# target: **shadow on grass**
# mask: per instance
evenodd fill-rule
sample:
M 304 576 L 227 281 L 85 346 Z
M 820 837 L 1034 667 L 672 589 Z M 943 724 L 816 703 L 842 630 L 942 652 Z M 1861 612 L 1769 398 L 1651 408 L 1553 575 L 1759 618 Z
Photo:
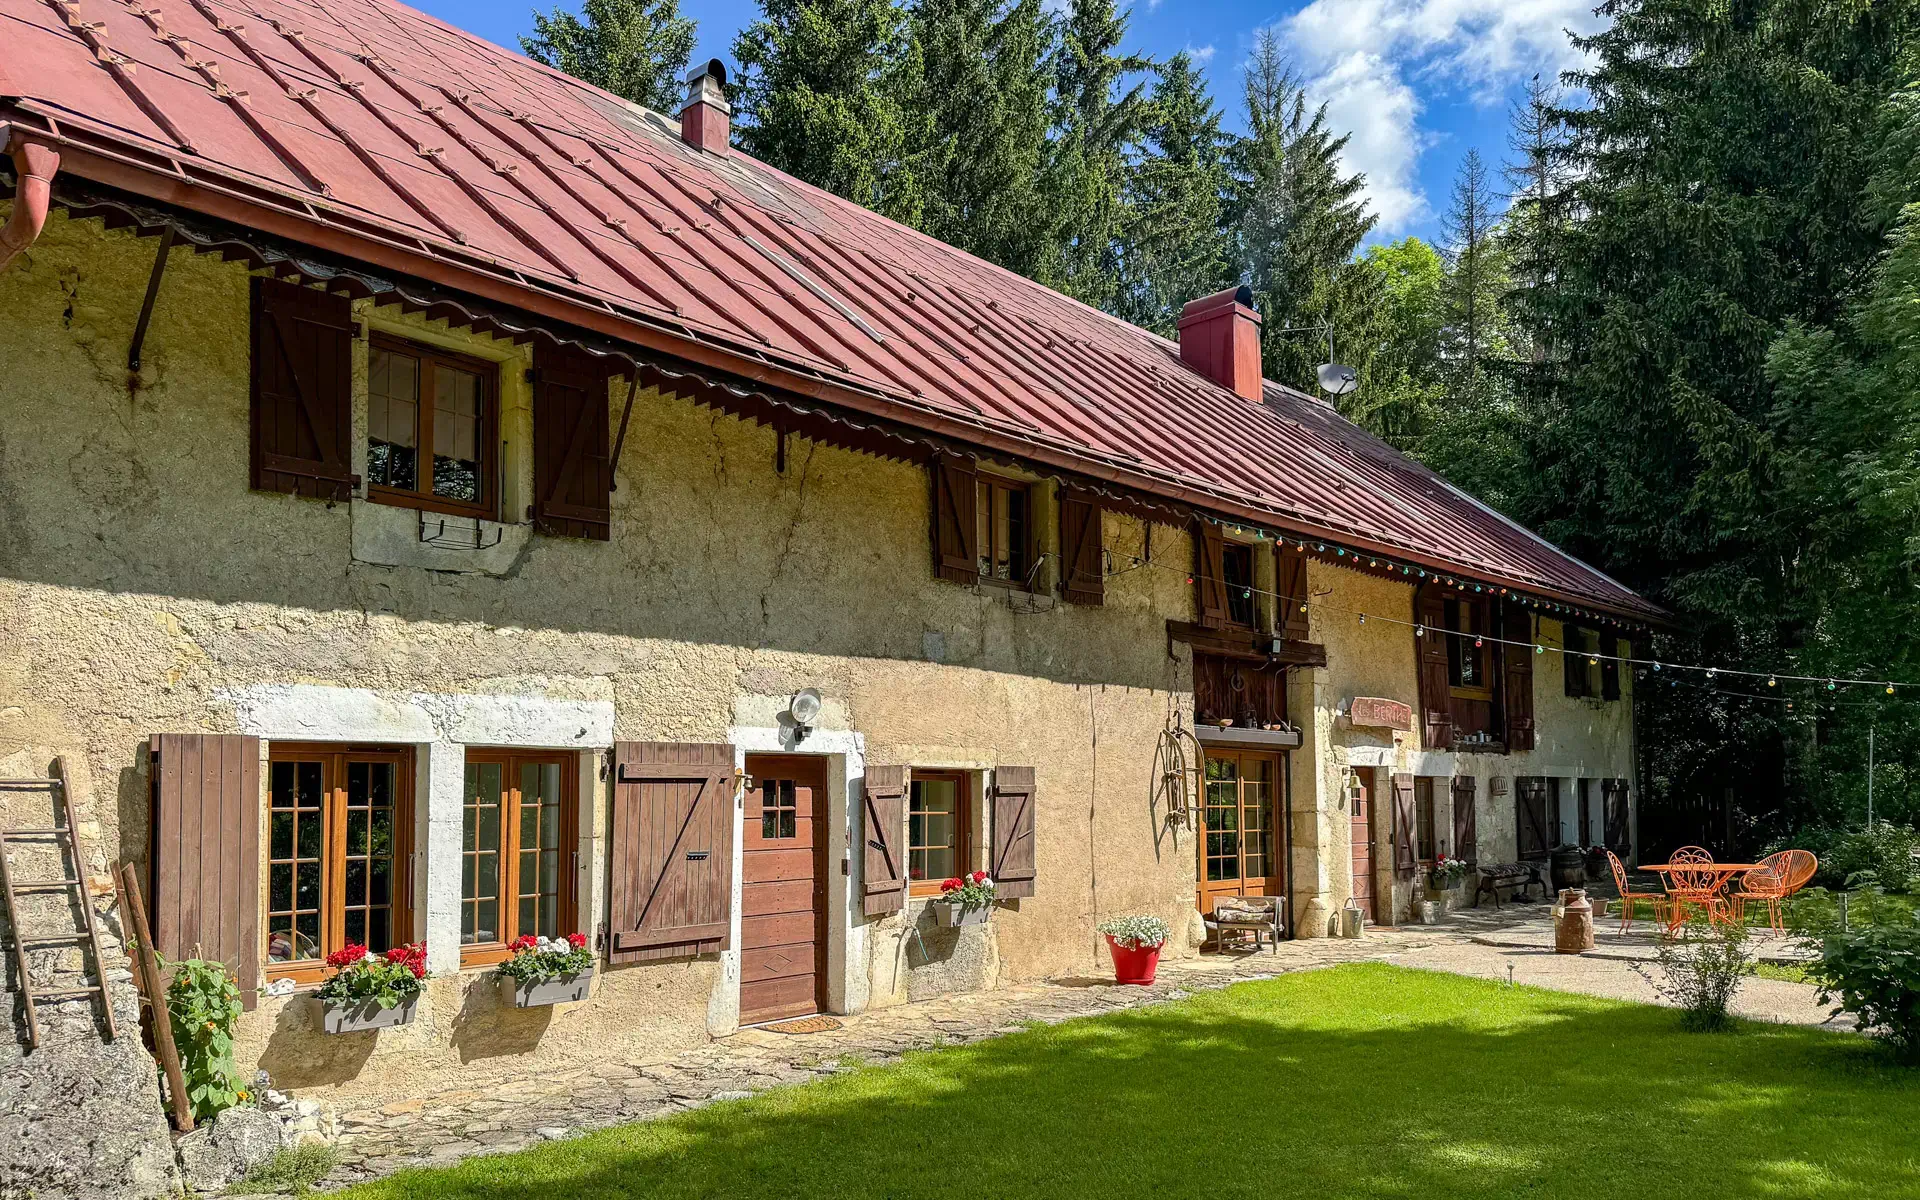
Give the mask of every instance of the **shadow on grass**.
M 1749 1024 L 1727 1035 L 1683 1035 L 1672 1011 L 1370 964 L 1282 976 L 1173 1004 L 1048 1027 L 965 1047 L 912 1055 L 905 1062 L 442 1171 L 409 1173 L 348 1193 L 359 1200 L 388 1197 L 501 1200 L 541 1197 L 1372 1197 L 1793 1197 L 1910 1198 L 1920 1194 L 1912 1131 L 1920 1121 L 1920 1077 L 1891 1066 L 1863 1039 L 1814 1030 Z

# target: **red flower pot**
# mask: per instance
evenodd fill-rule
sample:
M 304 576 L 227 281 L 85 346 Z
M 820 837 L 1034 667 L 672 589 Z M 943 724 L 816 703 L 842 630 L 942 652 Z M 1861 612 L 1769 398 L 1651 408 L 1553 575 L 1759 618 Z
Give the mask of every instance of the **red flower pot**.
M 1155 979 L 1161 946 L 1129 948 L 1120 944 L 1110 935 L 1106 935 L 1114 965 L 1116 982 L 1120 984 L 1151 985 Z

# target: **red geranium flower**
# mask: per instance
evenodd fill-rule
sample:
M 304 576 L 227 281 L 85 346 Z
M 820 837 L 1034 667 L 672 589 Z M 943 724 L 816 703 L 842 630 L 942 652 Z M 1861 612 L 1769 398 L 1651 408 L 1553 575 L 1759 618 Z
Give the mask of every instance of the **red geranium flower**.
M 983 871 L 977 871 L 972 874 L 971 878 L 974 883 L 982 883 L 988 878 L 987 873 Z
M 583 933 L 576 932 L 568 935 L 567 940 L 572 947 L 577 950 L 585 948 L 587 941 L 586 935 Z
M 510 944 L 510 949 L 516 952 L 534 949 L 537 944 L 537 938 L 532 935 L 521 935 Z
M 349 942 L 343 948 L 327 956 L 326 961 L 327 965 L 336 968 L 344 968 L 360 961 L 368 953 L 364 946 Z
M 944 881 L 942 885 L 942 890 L 957 890 L 963 886 L 963 882 L 958 876 Z

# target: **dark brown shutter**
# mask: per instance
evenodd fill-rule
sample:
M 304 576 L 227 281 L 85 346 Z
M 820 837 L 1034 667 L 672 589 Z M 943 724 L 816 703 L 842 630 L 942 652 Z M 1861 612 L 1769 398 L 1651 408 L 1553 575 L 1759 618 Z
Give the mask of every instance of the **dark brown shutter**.
M 1627 803 L 1628 781 L 1624 779 L 1602 780 L 1604 836 L 1606 845 L 1618 853 L 1626 853 L 1630 846 L 1630 829 Z
M 1408 774 L 1395 774 L 1391 776 L 1392 798 L 1392 829 L 1395 874 L 1404 877 L 1411 876 L 1417 868 L 1417 857 L 1415 839 L 1416 809 L 1414 776 Z
M 953 455 L 937 455 L 928 463 L 933 492 L 933 558 L 936 577 L 960 584 L 976 584 L 980 575 L 978 548 L 977 473 L 974 461 Z
M 1105 562 L 1102 523 L 1102 508 L 1085 494 L 1068 491 L 1060 499 L 1061 560 L 1063 568 L 1062 593 L 1067 602 L 1086 605 L 1101 605 L 1104 597 Z
M 609 959 L 614 963 L 631 963 L 715 953 L 728 948 L 730 938 L 734 831 L 735 751 L 729 744 L 622 742 L 614 746 L 615 774 L 609 850 Z
M 1549 851 L 1546 779 L 1539 777 L 1519 777 L 1515 783 L 1517 855 L 1523 859 L 1542 857 Z
M 1455 776 L 1452 781 L 1451 791 L 1452 805 L 1453 856 L 1470 862 L 1477 861 L 1476 779 L 1471 776 Z
M 1307 641 L 1310 633 L 1309 612 L 1304 610 L 1308 602 L 1307 563 L 1304 553 L 1288 548 L 1283 540 L 1276 545 L 1276 559 L 1279 600 L 1281 611 L 1283 637 L 1289 641 Z
M 533 518 L 542 533 L 603 541 L 609 540 L 612 481 L 609 446 L 610 409 L 608 395 L 609 363 L 577 349 L 540 346 L 536 352 L 533 399 L 535 487 Z
M 1035 768 L 1001 765 L 994 770 L 992 817 L 992 855 L 988 869 L 995 885 L 996 896 L 1008 898 L 1032 897 L 1035 893 L 1036 861 L 1034 824 L 1035 790 Z
M 898 911 L 904 907 L 906 890 L 906 872 L 904 859 L 906 775 L 904 766 L 870 766 L 866 768 L 864 784 L 864 913 L 869 916 L 879 916 Z
M 1589 696 L 1589 680 L 1587 656 L 1580 648 L 1583 642 L 1580 627 L 1566 623 L 1562 623 L 1564 694 L 1569 697 L 1578 698 Z
M 260 741 L 252 736 L 160 734 L 150 738 L 152 795 L 150 917 L 156 949 L 170 960 L 198 956 L 223 962 L 232 970 L 247 1009 L 255 1007 L 262 950 L 259 926 Z
M 1196 607 L 1198 625 L 1208 628 L 1225 628 L 1230 620 L 1224 574 L 1225 545 L 1221 529 L 1211 521 L 1197 520 L 1194 530 Z
M 1533 636 L 1530 613 L 1518 603 L 1508 603 L 1503 610 L 1503 637 L 1507 643 L 1498 647 L 1502 668 L 1505 742 L 1509 752 L 1526 752 L 1535 749 L 1536 739 L 1533 688 Z
M 1453 740 L 1452 702 L 1449 669 L 1444 600 L 1436 593 L 1423 590 L 1416 594 L 1416 619 L 1418 626 L 1414 640 L 1418 665 L 1418 689 L 1424 729 L 1424 748 L 1430 750 L 1449 750 Z
M 257 276 L 251 282 L 250 475 L 253 489 L 335 500 L 349 499 L 356 481 L 351 472 L 352 343 L 354 334 L 349 298 Z
M 1619 645 L 1617 637 L 1612 634 L 1604 634 L 1600 640 L 1602 699 L 1615 702 L 1621 698 L 1620 665 L 1618 661 Z

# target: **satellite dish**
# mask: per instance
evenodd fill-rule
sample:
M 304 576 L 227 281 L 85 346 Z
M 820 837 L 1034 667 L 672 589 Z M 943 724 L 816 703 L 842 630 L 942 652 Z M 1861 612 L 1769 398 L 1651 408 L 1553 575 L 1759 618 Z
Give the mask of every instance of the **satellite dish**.
M 1335 397 L 1349 394 L 1357 389 L 1357 372 L 1351 367 L 1335 363 L 1321 364 L 1317 369 L 1318 382 L 1322 390 Z

